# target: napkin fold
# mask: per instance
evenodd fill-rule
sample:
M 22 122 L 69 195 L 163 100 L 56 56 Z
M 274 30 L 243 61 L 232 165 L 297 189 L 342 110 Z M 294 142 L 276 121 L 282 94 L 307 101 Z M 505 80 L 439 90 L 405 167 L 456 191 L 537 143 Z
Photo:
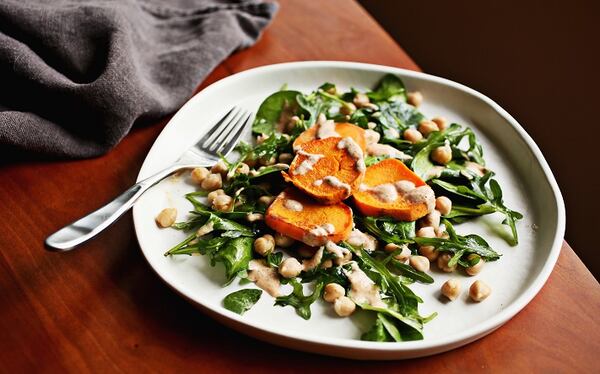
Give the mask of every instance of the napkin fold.
M 81 158 L 97 156 L 107 152 L 125 136 L 134 124 L 157 119 L 178 109 L 190 96 L 199 83 L 223 60 L 234 51 L 253 45 L 274 16 L 278 4 L 249 0 L 179 0 L 175 1 L 153 0 L 2 0 L 0 4 L 0 154 L 19 153 L 58 158 Z

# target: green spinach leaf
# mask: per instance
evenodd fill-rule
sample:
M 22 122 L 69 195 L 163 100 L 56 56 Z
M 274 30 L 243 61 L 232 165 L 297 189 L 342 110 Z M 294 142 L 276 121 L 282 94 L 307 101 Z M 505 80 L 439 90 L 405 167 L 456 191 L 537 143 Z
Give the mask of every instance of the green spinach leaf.
M 406 90 L 404 84 L 400 78 L 395 75 L 391 74 L 385 74 L 377 84 L 372 92 L 366 93 L 371 100 L 376 102 L 381 101 L 396 100 L 400 100 L 405 102 L 407 98 L 406 94 Z
M 265 99 L 260 106 L 257 112 L 252 128 L 253 133 L 258 134 L 265 134 L 270 135 L 277 131 L 281 132 L 281 128 L 286 124 L 293 115 L 300 114 L 301 110 L 296 99 L 301 93 L 297 91 L 286 90 L 276 92 Z
M 260 298 L 262 294 L 262 290 L 256 289 L 242 289 L 229 294 L 224 298 L 223 302 L 223 306 L 227 309 L 241 315 L 253 307 Z

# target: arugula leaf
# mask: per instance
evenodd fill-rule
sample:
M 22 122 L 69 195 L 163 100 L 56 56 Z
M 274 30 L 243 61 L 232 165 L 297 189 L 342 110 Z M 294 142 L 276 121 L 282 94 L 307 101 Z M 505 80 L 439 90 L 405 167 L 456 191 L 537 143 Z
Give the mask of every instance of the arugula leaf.
M 212 263 L 218 262 L 222 262 L 225 267 L 227 279 L 227 283 L 231 282 L 235 277 L 248 269 L 249 262 L 252 258 L 252 247 L 254 239 L 251 237 L 239 237 L 230 240 L 215 254 L 211 260 Z
M 293 287 L 293 292 L 286 296 L 281 296 L 276 298 L 275 305 L 284 306 L 288 305 L 292 306 L 296 309 L 296 313 L 301 317 L 306 320 L 310 319 L 311 315 L 310 307 L 321 295 L 324 284 L 322 281 L 317 281 L 313 293 L 309 295 L 304 295 L 303 290 L 303 286 L 294 277 L 288 281 Z
M 297 91 L 283 90 L 274 93 L 265 99 L 260 106 L 257 112 L 252 128 L 253 133 L 258 134 L 272 134 L 277 130 L 281 123 L 286 123 L 293 115 L 301 113 L 296 97 L 302 94 Z
M 415 235 L 415 222 L 409 222 L 397 221 L 392 218 L 386 217 L 374 217 L 366 216 L 361 219 L 363 225 L 368 232 L 376 237 L 381 239 L 388 243 L 403 244 L 412 242 L 412 239 Z
M 377 313 L 377 318 L 374 324 L 370 330 L 361 335 L 361 340 L 366 341 L 389 342 L 394 341 L 394 340 L 387 331 L 383 324 L 382 320 L 378 317 L 382 314 Z
M 416 270 L 412 267 L 397 260 L 393 258 L 394 254 L 392 254 L 388 263 L 391 268 L 396 271 L 401 275 L 422 283 L 430 284 L 434 282 L 434 279 L 426 273 Z
M 422 246 L 435 246 L 438 251 L 449 252 L 454 255 L 447 265 L 454 266 L 462 257 L 466 258 L 469 254 L 474 253 L 480 256 L 487 261 L 494 261 L 500 258 L 500 254 L 494 251 L 484 239 L 477 235 L 473 234 L 462 236 L 457 234 L 448 220 L 444 219 L 443 222 L 449 235 L 449 239 L 439 238 L 427 238 L 417 237 L 414 239 L 416 243 Z
M 516 227 L 516 222 L 524 217 L 522 214 L 516 211 L 510 209 L 504 204 L 502 191 L 498 182 L 492 178 L 494 172 L 488 171 L 483 177 L 473 176 L 468 182 L 469 186 L 463 185 L 456 185 L 445 181 L 435 180 L 429 182 L 442 188 L 446 191 L 463 198 L 462 204 L 455 205 L 450 213 L 447 217 L 456 222 L 461 218 L 479 216 L 496 212 L 499 212 L 505 215 L 505 219 L 502 223 L 509 226 L 513 237 L 513 245 L 518 244 L 518 233 Z M 469 199 L 472 203 L 468 204 Z
M 190 255 L 195 254 L 208 255 L 212 255 L 220 250 L 229 240 L 229 238 L 223 237 L 218 237 L 207 239 L 203 239 L 197 238 L 195 233 L 193 233 L 180 243 L 172 248 L 164 254 L 165 256 L 172 255 Z
M 253 307 L 260 298 L 262 294 L 262 290 L 256 289 L 242 289 L 229 294 L 224 298 L 223 302 L 223 306 L 227 309 L 241 315 Z

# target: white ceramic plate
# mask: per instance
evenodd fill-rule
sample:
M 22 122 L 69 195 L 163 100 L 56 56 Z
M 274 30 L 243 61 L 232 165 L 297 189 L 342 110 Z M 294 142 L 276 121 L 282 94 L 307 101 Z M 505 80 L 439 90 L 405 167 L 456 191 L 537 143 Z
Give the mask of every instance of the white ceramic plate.
M 224 309 L 221 304 L 223 297 L 235 290 L 253 285 L 240 286 L 237 282 L 223 289 L 223 270 L 220 264 L 213 268 L 202 256 L 165 258 L 163 252 L 183 239 L 184 234 L 173 230 L 158 229 L 154 221 L 156 214 L 165 207 L 177 207 L 179 214 L 178 220 L 183 220 L 191 207 L 182 196 L 194 188 L 185 177 L 170 178 L 146 193 L 135 206 L 133 212 L 136 233 L 142 250 L 149 264 L 164 281 L 184 297 L 221 322 L 241 332 L 272 343 L 310 352 L 360 359 L 396 359 L 423 356 L 445 351 L 471 342 L 493 331 L 519 312 L 538 292 L 549 276 L 558 257 L 565 228 L 565 217 L 563 200 L 554 178 L 538 147 L 518 123 L 492 100 L 465 86 L 438 77 L 391 67 L 347 62 L 297 62 L 261 67 L 230 76 L 208 87 L 189 100 L 163 130 L 147 156 L 138 177 L 143 179 L 171 163 L 233 105 L 239 105 L 255 111 L 263 99 L 287 83 L 289 88 L 308 92 L 325 82 L 332 82 L 343 88 L 371 88 L 385 72 L 396 74 L 403 79 L 409 90 L 420 90 L 426 99 L 420 110 L 430 117 L 442 115 L 452 121 L 473 127 L 483 145 L 487 165 L 496 172 L 508 206 L 524 214 L 525 218 L 518 223 L 520 244 L 511 248 L 495 230 L 502 217 L 490 216 L 458 226 L 458 233 L 477 233 L 486 238 L 492 247 L 503 255 L 499 261 L 487 264 L 478 278 L 492 286 L 492 295 L 483 302 L 476 304 L 468 301 L 468 288 L 474 279 L 458 274 L 464 290 L 459 300 L 447 304 L 440 296 L 439 287 L 450 275 L 434 271 L 435 284 L 410 286 L 425 300 L 420 309 L 424 316 L 436 311 L 440 315 L 424 327 L 425 339 L 421 341 L 394 343 L 365 342 L 358 339 L 371 323 L 365 314 L 358 313 L 351 318 L 335 318 L 330 305 L 320 301 L 312 305 L 313 317 L 307 321 L 299 318 L 292 307 L 274 307 L 272 298 L 266 292 L 250 311 L 241 316 Z

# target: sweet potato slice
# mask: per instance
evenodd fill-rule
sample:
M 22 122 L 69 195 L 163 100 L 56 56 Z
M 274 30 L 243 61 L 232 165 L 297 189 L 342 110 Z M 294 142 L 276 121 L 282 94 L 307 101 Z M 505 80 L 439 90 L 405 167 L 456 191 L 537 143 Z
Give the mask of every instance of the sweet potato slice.
M 360 127 L 350 123 L 335 123 L 335 132 L 339 134 L 340 137 L 351 137 L 360 147 L 364 153 L 366 150 L 366 145 L 365 130 Z M 304 144 L 317 138 L 317 132 L 319 125 L 316 124 L 299 135 L 294 142 L 293 145 L 294 150 L 300 149 Z
M 335 204 L 349 197 L 358 187 L 362 181 L 365 169 L 363 155 L 360 149 L 351 138 L 333 138 L 315 139 L 303 145 L 302 149 L 298 151 L 287 172 L 282 172 L 284 179 L 292 183 L 297 187 L 323 204 Z
M 367 168 L 364 181 L 353 195 L 356 206 L 363 214 L 371 216 L 390 216 L 403 221 L 413 221 L 424 216 L 433 209 L 435 202 L 435 197 L 432 189 L 422 180 L 399 160 L 395 159 L 386 159 Z
M 328 241 L 339 242 L 346 239 L 352 230 L 353 222 L 352 211 L 347 205 L 340 203 L 329 205 L 323 205 L 319 204 L 311 198 L 303 194 L 295 188 L 286 188 L 274 201 L 267 210 L 265 220 L 267 226 L 280 233 L 302 242 L 313 247 L 323 245 Z

